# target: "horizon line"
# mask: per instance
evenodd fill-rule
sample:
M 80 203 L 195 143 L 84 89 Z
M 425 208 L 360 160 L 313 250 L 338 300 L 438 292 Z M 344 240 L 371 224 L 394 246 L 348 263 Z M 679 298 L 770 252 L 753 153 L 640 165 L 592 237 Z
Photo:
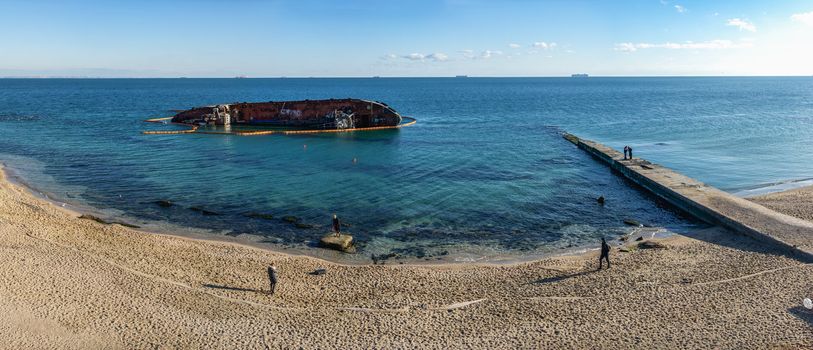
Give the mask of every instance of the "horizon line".
M 574 77 L 571 75 L 554 75 L 524 76 L 520 75 L 514 76 L 484 75 L 448 75 L 426 76 L 380 76 L 376 75 L 364 76 L 258 76 L 254 77 L 244 76 L 197 76 L 193 77 L 179 76 L 155 76 L 151 77 L 113 76 L 109 77 L 97 76 L 0 76 L 0 79 L 116 79 L 379 79 L 390 79 L 394 78 L 401 79 L 449 78 L 465 79 L 466 78 L 582 78 L 580 79 L 589 78 L 697 78 L 704 77 L 715 78 L 762 77 L 813 77 L 813 74 L 803 75 L 761 75 L 755 74 L 753 75 L 589 75 L 586 77 Z

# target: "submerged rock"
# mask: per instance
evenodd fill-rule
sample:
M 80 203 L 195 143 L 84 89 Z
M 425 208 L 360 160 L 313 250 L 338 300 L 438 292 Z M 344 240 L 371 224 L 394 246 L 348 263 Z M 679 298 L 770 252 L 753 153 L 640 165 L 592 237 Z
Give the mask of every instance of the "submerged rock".
M 353 237 L 348 234 L 339 234 L 329 233 L 321 238 L 319 244 L 321 247 L 340 251 L 347 253 L 355 253 L 355 248 L 353 244 Z
M 599 196 L 597 199 L 597 203 L 601 205 L 605 204 L 605 198 L 603 196 Z
M 290 215 L 282 217 L 282 220 L 289 223 L 296 223 L 301 221 L 302 220 L 298 217 Z
M 304 223 L 298 222 L 294 223 L 295 227 L 302 229 L 311 229 L 316 228 L 316 225 Z
M 207 216 L 220 215 L 219 213 L 205 209 L 199 206 L 194 206 L 189 209 L 195 211 Z
M 378 255 L 378 256 L 371 254 L 371 258 L 373 261 L 374 265 L 379 263 L 379 262 L 383 265 L 386 261 L 387 260 L 392 258 L 396 258 L 400 257 L 398 253 L 391 252 L 390 253 Z
M 158 206 L 166 208 L 171 207 L 175 204 L 168 200 L 159 200 L 154 203 L 158 205 Z
M 265 213 L 261 213 L 252 212 L 244 214 L 244 216 L 251 218 L 260 219 L 271 220 L 274 218 L 272 214 Z

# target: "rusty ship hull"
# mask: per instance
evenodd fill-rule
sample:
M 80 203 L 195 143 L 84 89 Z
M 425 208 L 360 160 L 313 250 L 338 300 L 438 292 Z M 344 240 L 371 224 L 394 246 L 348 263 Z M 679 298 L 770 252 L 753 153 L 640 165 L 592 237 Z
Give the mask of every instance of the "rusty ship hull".
M 172 117 L 172 122 L 177 123 L 201 125 L 261 125 L 310 129 L 346 129 L 395 126 L 402 122 L 401 115 L 383 102 L 347 98 L 343 99 L 258 102 L 252 103 L 244 102 L 193 108 L 179 113 Z

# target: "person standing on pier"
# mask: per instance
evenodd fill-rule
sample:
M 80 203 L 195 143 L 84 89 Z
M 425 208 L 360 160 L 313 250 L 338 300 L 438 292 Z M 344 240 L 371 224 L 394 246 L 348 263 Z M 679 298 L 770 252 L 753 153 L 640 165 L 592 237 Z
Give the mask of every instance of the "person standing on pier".
M 334 214 L 333 217 L 332 222 L 334 234 L 338 236 L 340 233 L 340 227 L 341 227 L 339 219 L 338 219 L 336 214 Z
M 601 260 L 606 260 L 608 270 L 610 267 L 609 256 L 610 248 L 606 241 L 604 237 L 602 237 L 601 248 L 601 254 L 599 260 L 599 266 L 598 270 L 601 270 L 603 261 Z
M 624 154 L 624 160 L 627 160 L 628 158 L 629 146 L 624 146 L 624 150 L 623 148 Z
M 267 295 L 273 295 L 275 292 L 275 288 L 278 280 L 277 279 L 276 269 L 273 263 L 268 267 L 267 271 L 269 279 L 270 285 L 270 290 Z
M 633 149 L 631 147 L 627 146 L 628 148 L 629 159 L 632 160 L 633 158 L 633 152 L 632 154 Z

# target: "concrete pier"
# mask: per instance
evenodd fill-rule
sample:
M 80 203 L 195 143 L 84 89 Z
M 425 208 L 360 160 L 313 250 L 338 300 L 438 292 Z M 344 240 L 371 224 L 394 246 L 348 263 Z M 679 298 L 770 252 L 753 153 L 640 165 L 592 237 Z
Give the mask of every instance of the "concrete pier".
M 563 134 L 564 138 L 608 165 L 642 187 L 688 213 L 708 223 L 720 226 L 782 248 L 801 259 L 813 261 L 813 223 L 777 212 L 742 198 L 737 197 L 657 164 L 639 158 L 625 160 L 621 152 L 599 143 L 582 139 L 570 134 Z

